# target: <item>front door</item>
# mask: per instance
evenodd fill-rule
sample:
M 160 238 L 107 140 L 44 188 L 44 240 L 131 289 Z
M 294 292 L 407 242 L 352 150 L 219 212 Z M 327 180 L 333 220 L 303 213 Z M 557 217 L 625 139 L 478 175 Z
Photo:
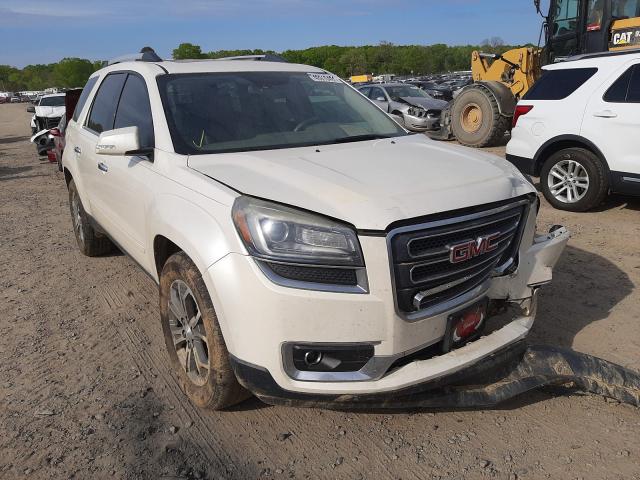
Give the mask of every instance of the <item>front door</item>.
M 144 266 L 146 247 L 146 215 L 151 195 L 151 190 L 155 174 L 151 156 L 127 155 L 122 156 L 98 155 L 107 166 L 106 181 L 103 186 L 103 192 L 108 201 L 106 206 L 108 215 L 116 225 L 121 236 L 120 242 L 130 255 Z M 152 151 L 154 144 L 154 131 L 150 103 L 145 80 L 137 74 L 129 73 L 125 82 L 115 116 L 113 128 L 138 127 L 140 147 Z

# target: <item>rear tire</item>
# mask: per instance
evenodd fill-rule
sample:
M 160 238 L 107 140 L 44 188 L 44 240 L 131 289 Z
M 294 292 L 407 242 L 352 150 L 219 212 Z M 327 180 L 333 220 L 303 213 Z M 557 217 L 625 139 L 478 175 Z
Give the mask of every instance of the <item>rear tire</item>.
M 494 95 L 480 85 L 472 85 L 467 87 L 455 98 L 451 111 L 451 128 L 459 143 L 466 146 L 477 147 L 495 146 L 502 140 L 511 123 L 511 117 L 506 117 L 500 114 L 498 102 Z
M 110 252 L 113 248 L 113 243 L 105 236 L 97 232 L 91 224 L 89 217 L 84 209 L 73 178 L 69 183 L 68 187 L 70 208 L 74 232 L 79 249 L 85 255 L 91 257 L 102 255 Z
M 543 194 L 549 203 L 557 209 L 576 212 L 585 212 L 599 205 L 607 195 L 609 186 L 607 170 L 603 162 L 594 154 L 590 151 L 582 148 L 568 148 L 559 151 L 550 156 L 545 162 L 541 170 L 540 183 Z
M 163 267 L 160 278 L 160 313 L 165 341 L 171 364 L 179 379 L 180 386 L 189 399 L 198 407 L 223 410 L 248 398 L 252 395 L 238 383 L 229 360 L 229 355 L 212 302 L 199 270 L 188 256 L 181 251 L 170 257 Z

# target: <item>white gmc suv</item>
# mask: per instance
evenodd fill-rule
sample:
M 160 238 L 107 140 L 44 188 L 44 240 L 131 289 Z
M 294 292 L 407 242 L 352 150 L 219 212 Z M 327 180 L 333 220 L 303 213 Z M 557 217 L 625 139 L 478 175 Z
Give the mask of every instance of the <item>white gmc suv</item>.
M 396 394 L 429 385 L 497 354 L 526 336 L 534 320 L 537 288 L 551 280 L 552 270 L 569 237 L 564 227 L 539 236 L 535 232 L 538 201 L 534 188 L 511 164 L 497 157 L 411 135 L 352 87 L 322 69 L 263 58 L 183 62 L 162 60 L 148 50 L 135 61 L 122 60 L 94 73 L 85 87 L 67 131 L 63 161 L 74 228 L 80 250 L 88 256 L 103 254 L 116 245 L 130 256 L 159 284 L 161 321 L 171 364 L 189 398 L 199 406 L 221 409 L 238 402 L 251 392 L 270 402 L 304 399 L 332 400 L 342 395 Z

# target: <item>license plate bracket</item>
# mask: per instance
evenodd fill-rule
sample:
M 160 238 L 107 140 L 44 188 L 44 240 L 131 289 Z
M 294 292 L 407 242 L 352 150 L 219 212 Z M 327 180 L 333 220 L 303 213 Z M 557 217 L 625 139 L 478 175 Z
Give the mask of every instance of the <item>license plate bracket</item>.
M 476 340 L 482 335 L 486 322 L 488 303 L 488 299 L 485 298 L 476 303 L 450 315 L 447 320 L 447 324 L 442 346 L 443 353 L 446 353 L 450 351 L 461 347 L 472 341 Z

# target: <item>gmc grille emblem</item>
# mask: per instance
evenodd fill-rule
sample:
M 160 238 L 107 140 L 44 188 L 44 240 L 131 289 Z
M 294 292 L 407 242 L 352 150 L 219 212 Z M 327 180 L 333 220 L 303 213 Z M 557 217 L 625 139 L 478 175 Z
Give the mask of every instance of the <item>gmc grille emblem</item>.
M 497 249 L 499 245 L 498 239 L 501 235 L 500 231 L 490 235 L 479 237 L 474 240 L 470 240 L 450 247 L 450 263 L 458 263 L 470 260 L 474 258 Z

